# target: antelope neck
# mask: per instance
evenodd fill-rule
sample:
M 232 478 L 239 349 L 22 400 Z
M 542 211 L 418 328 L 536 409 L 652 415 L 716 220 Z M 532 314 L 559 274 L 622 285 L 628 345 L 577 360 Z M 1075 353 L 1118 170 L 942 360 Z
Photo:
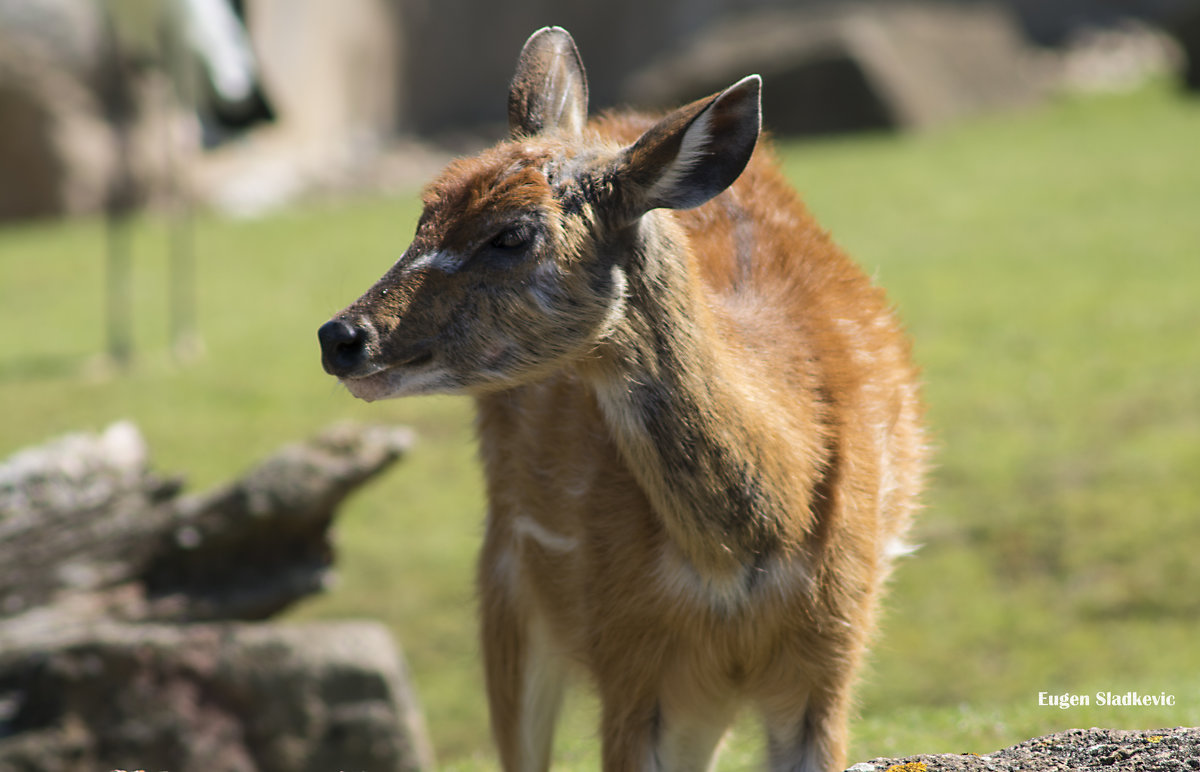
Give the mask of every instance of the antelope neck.
M 726 350 L 713 330 L 713 315 L 690 265 L 685 241 L 657 217 L 647 216 L 628 232 L 626 313 L 614 332 L 599 348 L 597 361 L 588 365 L 584 374 L 594 390 L 605 419 L 628 465 L 656 507 L 675 543 L 698 571 L 724 575 L 756 565 L 780 549 L 786 515 L 776 482 L 757 462 L 766 453 L 753 416 L 745 415 L 745 399 L 731 398 L 745 386 L 735 377 L 734 353 Z

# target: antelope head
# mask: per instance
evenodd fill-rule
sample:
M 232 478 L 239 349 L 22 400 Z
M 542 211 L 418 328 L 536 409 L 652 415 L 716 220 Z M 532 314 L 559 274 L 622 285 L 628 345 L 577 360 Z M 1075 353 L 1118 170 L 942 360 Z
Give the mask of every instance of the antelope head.
M 424 207 L 412 243 L 395 264 L 364 295 L 319 329 L 323 367 L 365 401 L 426 393 L 486 393 L 533 381 L 588 353 L 615 330 L 626 314 L 628 278 L 640 223 L 651 210 L 698 207 L 733 183 L 748 161 L 759 135 L 759 77 L 751 76 L 717 94 L 681 108 L 654 124 L 632 144 L 623 147 L 587 128 L 587 78 L 573 40 L 565 30 L 551 27 L 536 31 L 523 48 L 509 94 L 509 139 L 474 158 L 454 162 L 423 193 Z

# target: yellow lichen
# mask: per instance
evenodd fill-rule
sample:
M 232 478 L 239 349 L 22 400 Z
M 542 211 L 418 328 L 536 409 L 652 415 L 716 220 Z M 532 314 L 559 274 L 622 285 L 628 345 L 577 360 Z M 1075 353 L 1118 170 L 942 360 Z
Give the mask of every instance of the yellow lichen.
M 910 762 L 903 764 L 895 765 L 888 768 L 885 772 L 927 772 L 927 764 L 920 762 Z
M 1164 739 L 1164 735 L 1153 735 L 1155 736 L 1150 736 L 1145 739 L 1151 743 L 1158 743 Z

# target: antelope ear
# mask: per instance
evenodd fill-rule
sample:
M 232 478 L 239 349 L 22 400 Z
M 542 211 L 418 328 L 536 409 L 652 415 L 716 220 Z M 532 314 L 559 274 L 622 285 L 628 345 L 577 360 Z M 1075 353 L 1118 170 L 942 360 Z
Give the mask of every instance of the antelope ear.
M 731 185 L 743 171 L 751 156 L 761 130 L 760 75 L 750 75 L 721 92 L 678 109 L 653 126 L 625 151 L 618 167 L 619 184 L 624 190 L 627 204 L 633 204 L 635 217 L 653 208 L 687 209 L 701 205 Z
M 511 85 L 508 103 L 509 128 L 511 137 L 531 136 L 557 129 L 573 134 L 579 134 L 586 122 L 588 95 L 586 74 L 578 51 L 570 34 L 561 27 L 545 27 L 532 34 L 523 47 Z

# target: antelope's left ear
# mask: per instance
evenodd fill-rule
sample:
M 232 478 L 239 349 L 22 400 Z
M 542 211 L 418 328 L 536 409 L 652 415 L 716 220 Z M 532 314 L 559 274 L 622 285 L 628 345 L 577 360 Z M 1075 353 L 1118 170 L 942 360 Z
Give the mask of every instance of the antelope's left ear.
M 752 74 L 721 92 L 678 109 L 653 126 L 625 151 L 618 164 L 617 177 L 626 204 L 632 206 L 634 217 L 654 208 L 686 209 L 701 205 L 731 185 L 743 171 L 751 156 L 761 130 L 761 77 Z
M 508 104 L 509 128 L 511 137 L 533 136 L 552 130 L 561 130 L 578 136 L 586 122 L 588 105 L 588 88 L 586 75 L 579 52 L 570 34 L 562 27 L 545 27 L 532 34 L 523 47 L 510 88 Z

